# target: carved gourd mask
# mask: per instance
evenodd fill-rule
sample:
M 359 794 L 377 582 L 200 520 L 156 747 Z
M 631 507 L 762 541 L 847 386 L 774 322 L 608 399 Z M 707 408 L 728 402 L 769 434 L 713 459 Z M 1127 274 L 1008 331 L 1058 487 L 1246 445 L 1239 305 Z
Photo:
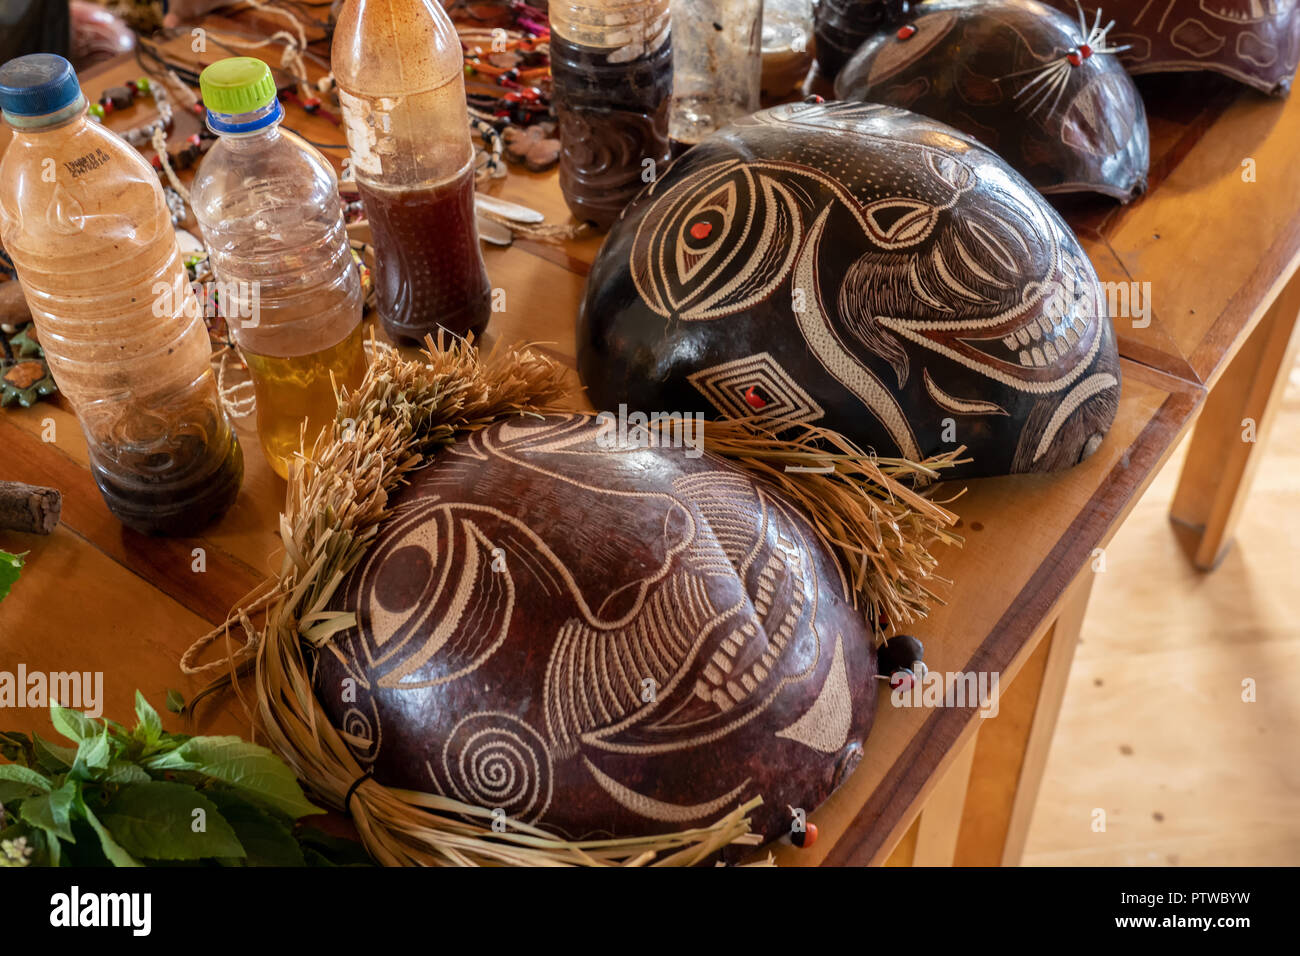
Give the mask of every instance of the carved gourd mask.
M 1067 468 L 1095 449 L 1116 414 L 1120 375 L 1114 337 L 1095 271 L 1062 219 L 1004 162 L 963 134 L 905 110 L 877 105 L 833 103 L 775 107 L 721 130 L 687 153 L 632 203 L 608 235 L 589 274 L 578 326 L 579 370 L 596 409 L 693 410 L 737 417 L 759 414 L 819 423 L 884 456 L 919 458 L 965 446 L 973 461 L 952 473 L 969 477 Z
M 357 626 L 340 633 L 318 656 L 316 695 L 358 759 L 383 784 L 444 795 L 568 837 L 642 836 L 703 826 L 757 794 L 765 801 L 753 816 L 754 829 L 770 839 L 790 829 L 790 806 L 811 812 L 856 766 L 874 710 L 876 664 L 871 634 L 832 553 L 787 498 L 723 459 L 686 448 L 635 447 L 589 416 L 506 419 L 437 454 L 394 499 L 394 509 L 330 606 L 357 612 Z
M 1112 43 L 1129 48 L 1118 55 L 1131 74 L 1204 70 L 1218 72 L 1272 95 L 1287 95 L 1300 60 L 1300 13 L 1294 0 L 1108 0 L 1100 6 L 1103 23 L 1113 18 L 1115 25 L 1108 35 Z M 1075 0 L 1049 0 L 1052 5 L 1074 15 Z M 1083 5 L 1087 17 L 1096 16 L 1097 4 L 1091 0 Z
M 1043 194 L 1096 191 L 1127 201 L 1145 189 L 1149 158 L 1149 134 L 1142 100 L 1115 53 L 1120 41 L 1106 31 L 1104 21 L 1074 19 L 1034 0 L 928 0 L 914 7 L 910 16 L 868 38 L 840 73 L 835 85 L 837 97 L 900 106 L 943 122 L 969 134 L 1001 156 Z

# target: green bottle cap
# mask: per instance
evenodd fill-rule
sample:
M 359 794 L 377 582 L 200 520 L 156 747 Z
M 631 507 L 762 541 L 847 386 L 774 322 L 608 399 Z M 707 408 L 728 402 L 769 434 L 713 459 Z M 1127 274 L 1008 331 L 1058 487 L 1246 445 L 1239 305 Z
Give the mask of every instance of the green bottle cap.
M 269 66 L 261 60 L 253 57 L 233 57 L 217 61 L 203 70 L 200 76 L 200 86 L 205 107 L 212 112 L 229 115 L 252 112 L 266 106 L 276 98 L 276 85 Z

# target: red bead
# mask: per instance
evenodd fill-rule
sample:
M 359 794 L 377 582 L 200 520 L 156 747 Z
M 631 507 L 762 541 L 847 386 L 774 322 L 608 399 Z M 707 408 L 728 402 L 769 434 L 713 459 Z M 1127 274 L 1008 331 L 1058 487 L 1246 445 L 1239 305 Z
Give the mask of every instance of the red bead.
M 768 403 L 763 397 L 758 394 L 756 390 L 757 386 L 752 386 L 744 393 L 744 397 L 747 403 L 752 407 L 757 410 L 764 408 Z
M 1067 55 L 1067 59 L 1070 64 L 1075 67 L 1081 66 L 1082 58 L 1078 52 L 1072 52 Z
M 155 153 L 151 160 L 151 165 L 156 169 L 162 170 L 162 162 L 161 158 L 159 154 Z
M 913 25 L 908 24 L 899 28 L 896 35 L 899 40 L 906 40 L 912 37 L 917 32 L 917 28 Z
M 690 233 L 692 237 L 698 240 L 702 240 L 708 237 L 712 231 L 712 225 L 707 222 L 697 222 L 690 227 Z
M 818 835 L 818 830 L 815 824 L 808 822 L 804 831 L 796 831 L 791 834 L 791 840 L 794 845 L 805 849 L 809 848 L 816 842 Z
M 189 144 L 195 147 L 199 147 L 201 142 L 200 137 L 197 133 L 190 135 L 187 141 Z
M 105 97 L 100 102 L 105 114 L 111 114 L 115 108 L 111 100 Z

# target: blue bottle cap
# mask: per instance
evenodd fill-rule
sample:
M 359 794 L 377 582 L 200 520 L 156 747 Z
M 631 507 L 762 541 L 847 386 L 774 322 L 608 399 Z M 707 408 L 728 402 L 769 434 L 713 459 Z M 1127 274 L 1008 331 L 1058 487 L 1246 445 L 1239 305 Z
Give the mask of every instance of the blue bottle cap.
M 0 66 L 0 108 L 6 113 L 19 117 L 28 117 L 54 113 L 76 103 L 82 92 L 75 72 L 68 60 L 55 54 L 39 53 L 15 58 Z

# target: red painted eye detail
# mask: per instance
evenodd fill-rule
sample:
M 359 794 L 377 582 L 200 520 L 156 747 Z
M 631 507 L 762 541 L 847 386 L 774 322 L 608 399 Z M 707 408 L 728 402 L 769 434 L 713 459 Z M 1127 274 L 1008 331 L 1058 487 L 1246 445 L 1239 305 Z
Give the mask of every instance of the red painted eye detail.
M 690 227 L 690 235 L 697 240 L 704 240 L 712 233 L 712 224 L 705 222 L 697 222 Z
M 906 40 L 913 36 L 917 32 L 917 28 L 913 25 L 908 24 L 899 28 L 896 35 L 899 40 Z
M 751 386 L 743 395 L 746 402 L 752 407 L 757 410 L 764 408 L 769 402 L 759 394 L 757 390 L 757 386 Z

